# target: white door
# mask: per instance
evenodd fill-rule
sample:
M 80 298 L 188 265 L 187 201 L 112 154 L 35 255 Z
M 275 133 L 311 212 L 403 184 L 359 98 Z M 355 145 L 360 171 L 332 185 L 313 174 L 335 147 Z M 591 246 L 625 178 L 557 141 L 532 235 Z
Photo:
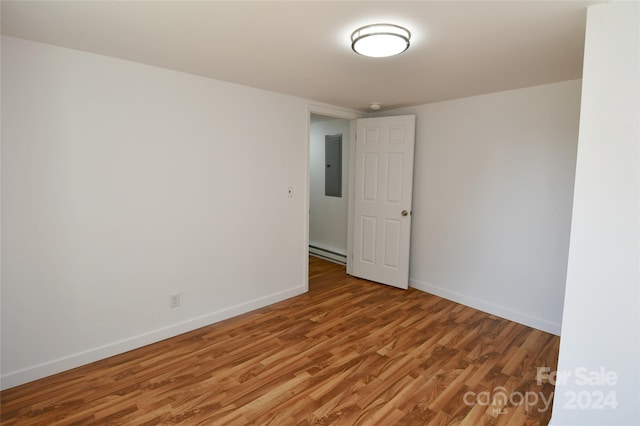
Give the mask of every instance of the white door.
M 408 288 L 413 173 L 413 164 L 415 133 L 415 115 L 359 119 L 357 125 L 355 156 L 355 172 L 353 213 L 353 250 L 351 274 L 355 276 L 405 289 Z

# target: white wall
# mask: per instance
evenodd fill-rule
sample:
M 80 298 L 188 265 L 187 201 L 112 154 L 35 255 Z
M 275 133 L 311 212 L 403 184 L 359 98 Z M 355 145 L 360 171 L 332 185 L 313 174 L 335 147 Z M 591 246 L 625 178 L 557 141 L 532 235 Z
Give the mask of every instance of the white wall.
M 338 253 L 346 256 L 347 252 L 348 182 L 350 121 L 342 119 L 330 119 L 319 121 L 311 121 L 310 126 L 310 205 L 309 244 L 320 248 Z M 342 134 L 342 150 L 343 154 L 342 163 L 342 198 L 324 196 L 325 158 L 325 135 L 335 135 Z
M 2 37 L 2 211 L 1 366 L 2 386 L 6 388 L 171 336 L 304 292 L 307 280 L 306 240 L 308 103 L 300 99 L 121 60 L 7 37 Z M 181 292 L 182 306 L 169 309 L 169 293 Z M 294 198 L 287 198 L 286 186 L 295 186 Z
M 569 375 L 567 380 L 558 382 L 555 393 L 552 425 L 640 425 L 640 130 L 640 5 L 636 2 L 612 2 L 589 7 L 587 18 L 579 144 L 578 149 L 574 204 L 565 301 L 558 369 L 559 374 Z M 583 384 L 581 375 L 596 373 L 593 385 Z M 609 383 L 602 383 L 600 371 L 611 376 Z
M 559 334 L 562 315 L 577 142 L 580 94 L 580 80 L 570 81 L 484 95 L 389 111 L 385 115 L 417 114 L 410 280 L 410 286 L 543 330 Z

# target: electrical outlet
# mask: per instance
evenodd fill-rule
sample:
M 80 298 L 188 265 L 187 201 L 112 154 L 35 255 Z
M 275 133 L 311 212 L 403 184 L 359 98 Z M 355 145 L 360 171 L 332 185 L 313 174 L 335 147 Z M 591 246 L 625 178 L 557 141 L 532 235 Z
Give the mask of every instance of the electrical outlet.
M 180 293 L 173 293 L 175 294 L 170 294 L 170 307 L 172 308 L 179 307 L 181 302 L 181 297 Z

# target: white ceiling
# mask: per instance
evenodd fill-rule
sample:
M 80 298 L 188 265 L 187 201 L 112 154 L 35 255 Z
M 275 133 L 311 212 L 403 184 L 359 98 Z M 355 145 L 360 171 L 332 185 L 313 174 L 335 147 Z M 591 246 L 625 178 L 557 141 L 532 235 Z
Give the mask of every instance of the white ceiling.
M 367 110 L 370 103 L 379 102 L 385 108 L 419 104 L 572 79 L 581 78 L 586 8 L 597 1 L 316 1 L 15 1 L 3 0 L 1 6 L 1 30 L 3 34 L 97 53 L 293 95 L 357 110 Z M 412 44 L 408 51 L 395 57 L 380 59 L 366 58 L 351 52 L 349 36 L 359 26 L 378 22 L 390 22 L 405 26 L 412 31 Z

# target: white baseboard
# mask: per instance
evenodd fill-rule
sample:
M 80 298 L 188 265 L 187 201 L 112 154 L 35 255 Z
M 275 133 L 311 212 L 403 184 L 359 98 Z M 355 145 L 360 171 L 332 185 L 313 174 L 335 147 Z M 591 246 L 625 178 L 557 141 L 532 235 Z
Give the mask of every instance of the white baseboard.
M 472 297 L 430 284 L 410 279 L 409 285 L 416 289 L 447 299 L 482 311 L 497 316 L 537 329 L 556 335 L 560 336 L 561 328 L 561 324 L 541 318 L 518 312 L 502 306 L 496 305 L 490 302 Z
M 3 375 L 0 379 L 0 389 L 7 389 L 77 367 L 84 365 L 138 348 L 233 317 L 305 293 L 304 286 L 291 289 L 253 300 L 172 325 L 98 347 L 85 351 Z

